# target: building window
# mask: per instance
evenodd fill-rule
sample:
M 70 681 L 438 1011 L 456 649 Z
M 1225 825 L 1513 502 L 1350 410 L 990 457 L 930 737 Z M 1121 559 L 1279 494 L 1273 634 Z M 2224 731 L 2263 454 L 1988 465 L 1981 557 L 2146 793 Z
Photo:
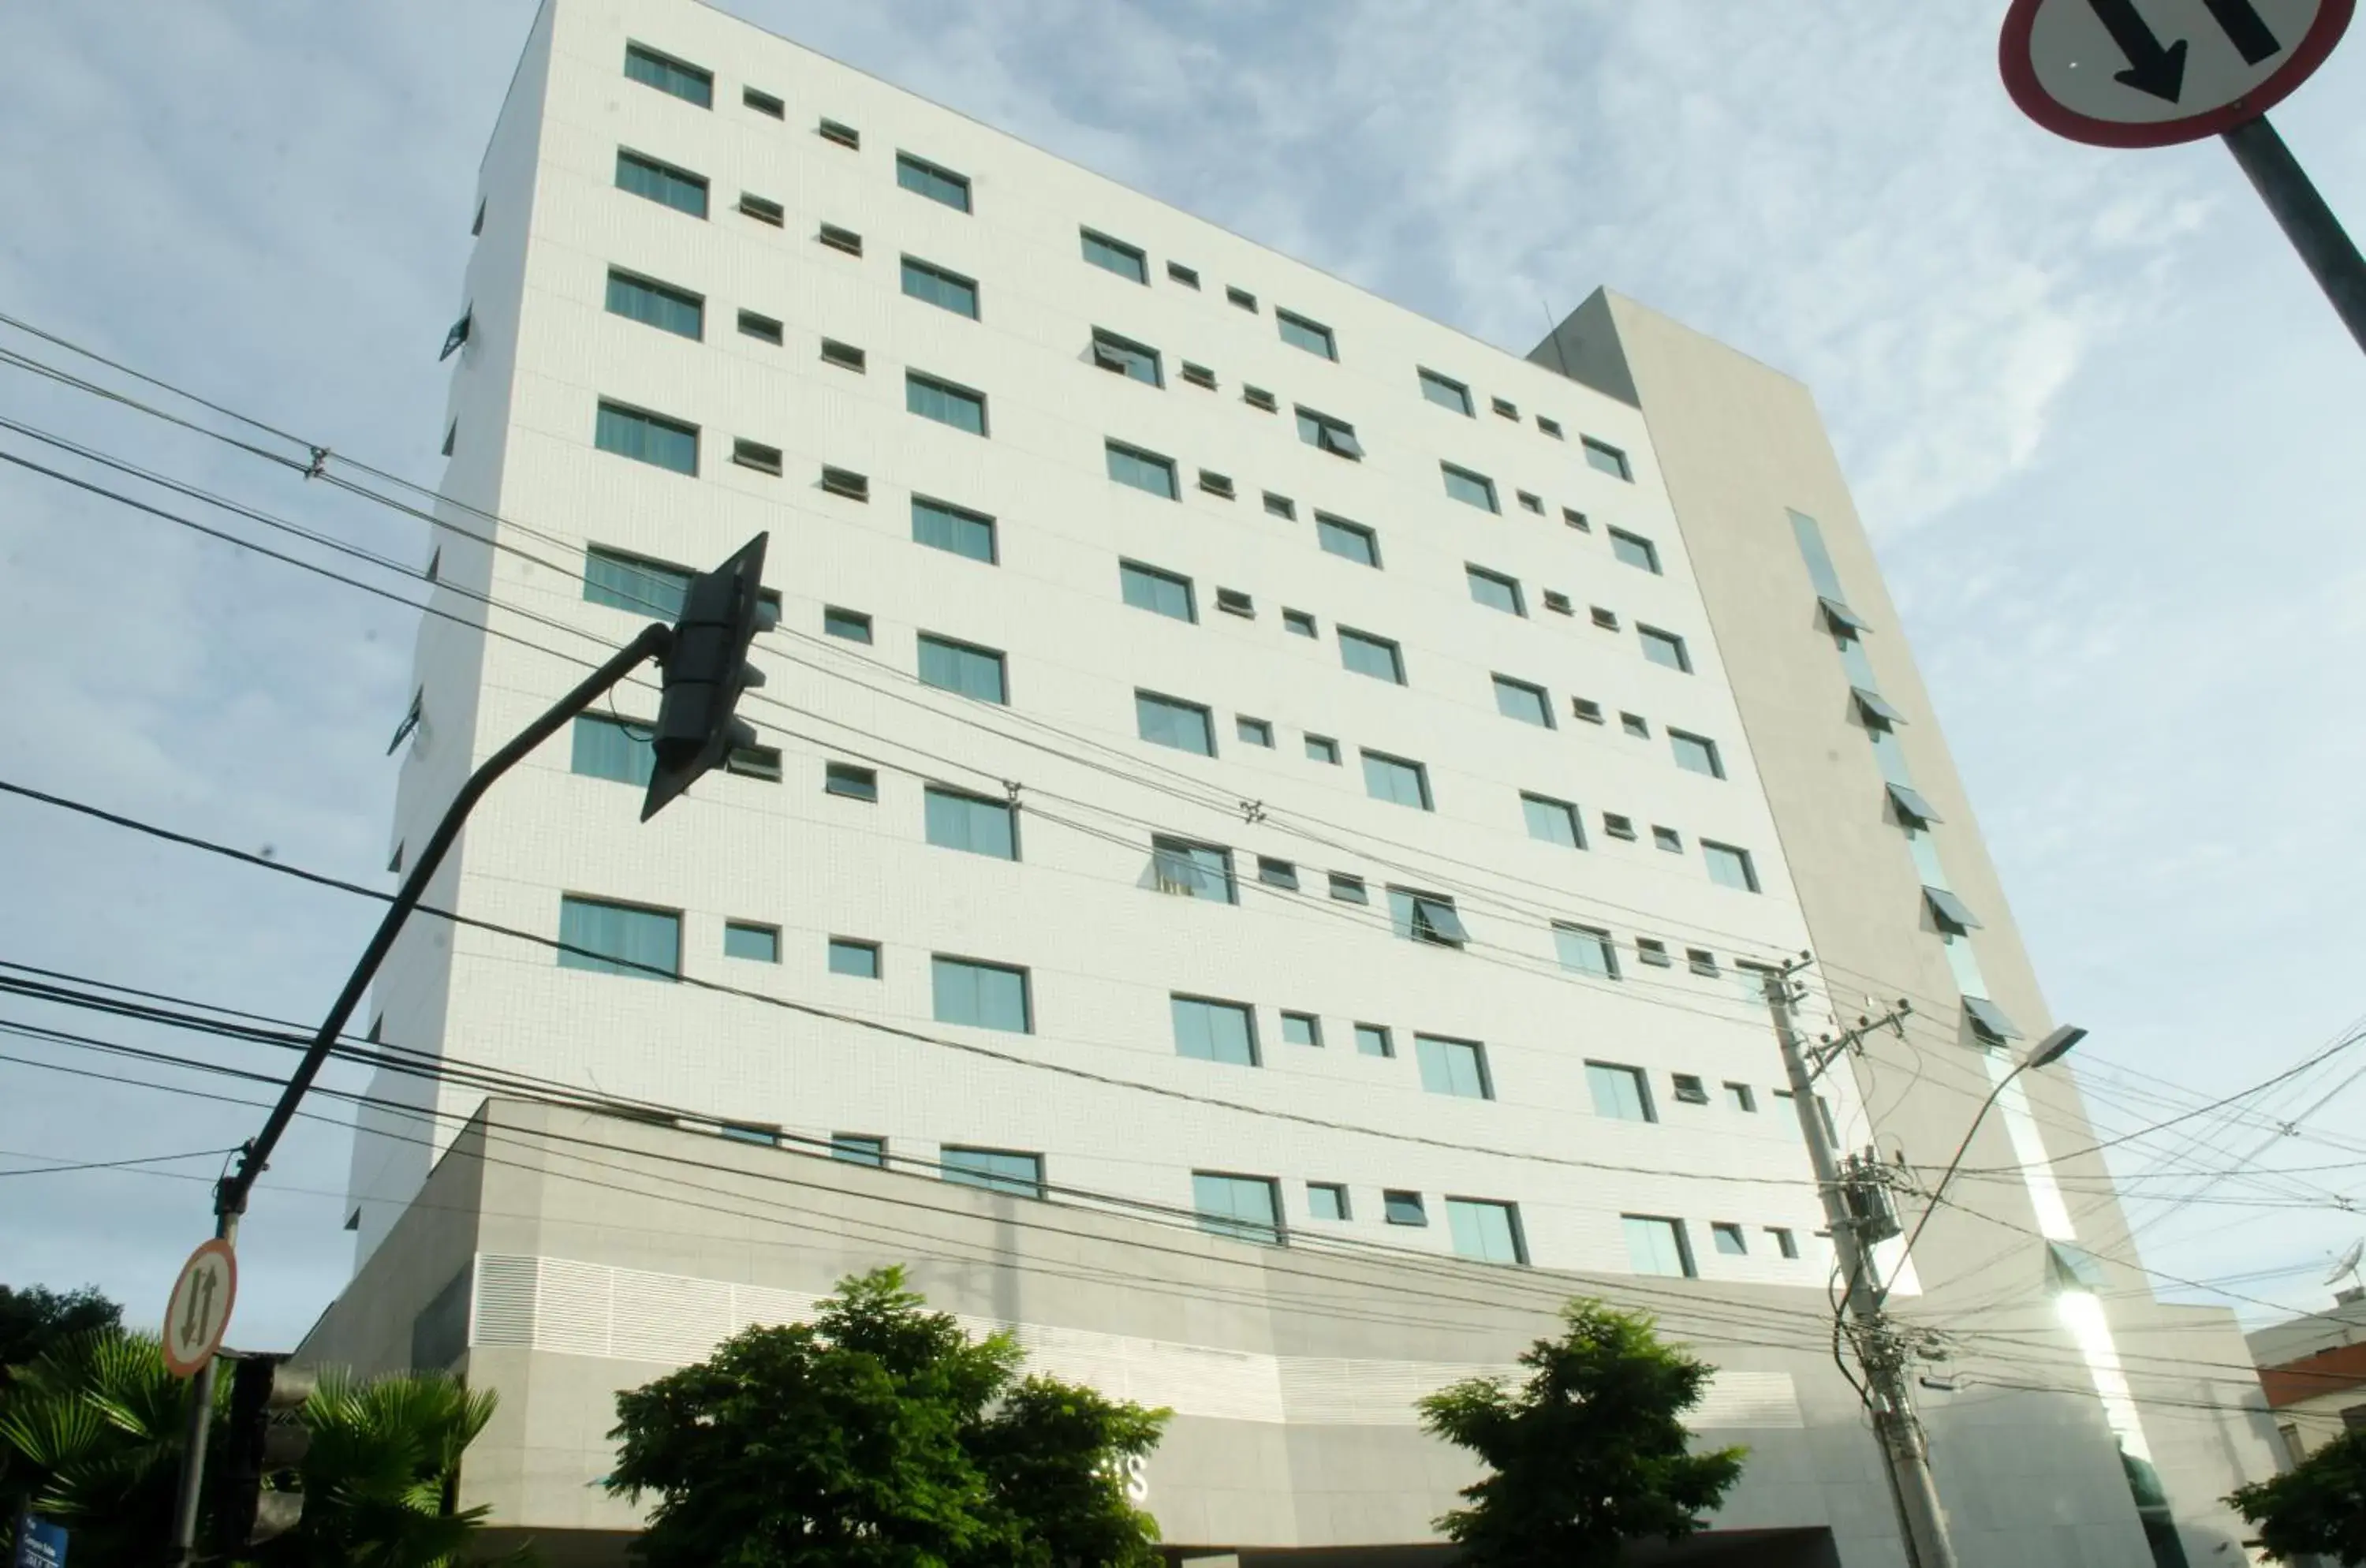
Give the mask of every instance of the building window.
M 1519 418 L 1519 412 L 1516 404 L 1511 400 L 1501 397 L 1495 397 L 1490 400 L 1493 412 L 1499 416 L 1516 422 Z
M 1425 368 L 1416 370 L 1421 391 L 1427 400 L 1466 416 L 1472 416 L 1473 407 L 1470 390 L 1465 384 Z
M 1230 852 L 1221 847 L 1165 836 L 1155 836 L 1152 840 L 1152 883 L 1159 893 L 1231 903 L 1238 902 Z
M 1659 939 L 1638 937 L 1634 944 L 1639 961 L 1645 965 L 1664 968 L 1673 966 L 1665 942 Z
M 1243 388 L 1243 401 L 1261 412 L 1278 412 L 1278 402 L 1273 393 L 1266 389 L 1245 384 Z
M 873 641 L 873 618 L 867 614 L 834 606 L 825 606 L 822 626 L 825 635 L 867 645 Z
M 738 209 L 742 214 L 776 228 L 784 227 L 785 209 L 781 203 L 743 190 L 738 205 Z M 860 254 L 860 241 L 857 235 L 852 254 Z
M 680 973 L 680 913 L 566 895 L 561 900 L 558 965 L 603 974 L 671 980 Z
M 1741 1112 L 1755 1113 L 1757 1109 L 1753 1088 L 1749 1084 L 1727 1080 L 1722 1086 L 1731 1107 Z
M 1135 283 L 1147 285 L 1146 256 L 1142 250 L 1087 229 L 1080 231 L 1082 255 L 1087 262 Z
M 703 339 L 703 300 L 700 296 L 611 268 L 607 277 L 606 308 L 608 311 L 694 341 Z
M 1607 931 L 1556 921 L 1552 928 L 1558 959 L 1563 968 L 1614 980 L 1618 975 L 1614 941 Z
M 1397 936 L 1409 940 L 1459 949 L 1470 940 L 1450 897 L 1393 886 L 1388 888 L 1392 927 Z
M 1457 1097 L 1490 1100 L 1494 1098 L 1482 1043 L 1416 1034 L 1414 1040 L 1421 1080 L 1425 1091 Z
M 858 258 L 863 254 L 863 238 L 859 232 L 837 224 L 823 222 L 818 225 L 816 237 L 818 242 L 828 247 Z M 743 211 L 747 206 L 747 198 L 743 198 Z
M 1376 570 L 1381 564 L 1376 532 L 1368 526 L 1317 512 L 1315 517 L 1318 543 L 1324 551 Z
M 979 319 L 979 292 L 976 281 L 907 255 L 901 260 L 901 289 L 906 296 L 973 320 Z
M 1543 514 L 1544 505 L 1541 498 L 1532 492 L 1519 491 L 1515 492 L 1518 502 L 1523 509 L 1539 515 Z
M 1320 1020 L 1316 1015 L 1301 1012 L 1284 1011 L 1280 1014 L 1282 1028 L 1282 1037 L 1285 1043 L 1319 1048 L 1322 1044 Z
M 1226 289 L 1227 301 L 1238 308 L 1256 313 L 1259 308 L 1256 297 L 1252 293 L 1236 286 L 1228 286 Z
M 1599 725 L 1606 722 L 1604 710 L 1598 701 L 1581 697 L 1572 697 L 1572 715 L 1583 721 Z
M 1604 817 L 1605 830 L 1612 837 L 1629 841 L 1635 840 L 1637 837 L 1632 819 L 1622 814 L 1605 812 Z
M 1122 375 L 1155 388 L 1163 386 L 1161 357 L 1157 350 L 1097 327 L 1092 333 L 1091 350 L 1093 361 L 1098 367 Z
M 1145 741 L 1211 757 L 1216 755 L 1210 710 L 1203 705 L 1139 691 L 1135 692 L 1139 737 Z
M 1651 733 L 1648 722 L 1640 716 L 1622 711 L 1620 716 L 1622 730 L 1630 737 L 1642 739 L 1649 739 Z
M 1290 498 L 1267 491 L 1263 495 L 1263 506 L 1267 513 L 1287 520 L 1294 521 L 1296 517 L 1295 502 Z
M 1311 1217 L 1317 1220 L 1346 1222 L 1351 1218 L 1347 1190 L 1344 1184 L 1311 1181 L 1307 1184 L 1308 1204 Z
M 1800 1257 L 1794 1231 L 1787 1227 L 1768 1226 L 1767 1233 L 1776 1245 L 1780 1256 L 1786 1259 L 1797 1259 Z
M 862 348 L 836 340 L 824 338 L 819 343 L 819 355 L 824 363 L 861 374 L 867 372 L 867 353 Z
M 1712 739 L 1670 728 L 1666 732 L 1678 767 L 1720 780 L 1725 777 L 1718 747 Z
M 1616 559 L 1658 575 L 1662 570 L 1656 547 L 1651 540 L 1613 526 L 1607 532 Z
M 1340 765 L 1341 752 L 1337 741 L 1331 738 L 1309 734 L 1304 737 L 1305 754 L 1309 760 L 1331 765 Z
M 776 119 L 785 119 L 785 102 L 778 96 L 750 86 L 743 87 L 743 106 Z
M 877 776 L 874 769 L 849 763 L 828 762 L 825 771 L 825 794 L 868 803 L 875 803 L 878 798 Z
M 1652 1216 L 1621 1215 L 1632 1267 L 1637 1273 L 1696 1278 L 1696 1270 L 1682 1220 Z
M 778 927 L 749 922 L 727 921 L 725 928 L 724 952 L 725 957 L 777 964 L 780 955 L 780 932 Z
M 1277 1182 L 1270 1179 L 1194 1171 L 1193 1176 L 1194 1204 L 1200 1228 L 1215 1235 L 1268 1245 L 1283 1245 Z
M 1386 1223 L 1393 1225 L 1425 1226 L 1427 1222 L 1422 1196 L 1419 1192 L 1399 1190 L 1383 1190 L 1383 1213 Z
M 1526 1265 L 1528 1260 L 1516 1205 L 1509 1202 L 1448 1197 L 1445 1202 L 1454 1250 L 1465 1258 L 1499 1264 Z
M 1008 704 L 1005 657 L 998 651 L 923 633 L 918 638 L 918 677 L 922 683 L 986 702 Z
M 603 400 L 598 405 L 594 446 L 603 450 L 694 478 L 698 470 L 698 427 L 670 419 Z
M 1632 482 L 1632 473 L 1627 456 L 1623 451 L 1589 436 L 1583 436 L 1581 441 L 1586 460 L 1594 468 L 1624 480 Z
M 1335 362 L 1338 358 L 1335 335 L 1330 328 L 1288 310 L 1277 308 L 1276 316 L 1280 338 L 1284 343 Z
M 777 477 L 782 471 L 783 457 L 779 448 L 745 438 L 735 438 L 731 461 L 736 465 Z
M 440 448 L 440 455 L 446 457 L 453 457 L 456 446 L 457 420 L 456 419 L 447 424 L 447 429 Z M 436 581 L 432 571 L 428 580 L 432 581 Z
M 1638 623 L 1637 631 L 1647 660 L 1686 673 L 1693 671 L 1684 640 L 1679 636 Z
M 1244 591 L 1219 587 L 1216 592 L 1216 604 L 1220 611 L 1245 618 L 1255 618 L 1253 597 Z
M 1500 715 L 1541 728 L 1555 728 L 1548 694 L 1543 688 L 1509 677 L 1498 674 L 1493 677 L 1496 704 Z
M 938 785 L 928 785 L 924 791 L 924 828 L 926 841 L 932 845 L 1012 861 L 1020 860 L 1015 807 L 1008 800 L 996 800 Z
M 1393 1043 L 1390 1030 L 1383 1026 L 1358 1023 L 1355 1027 L 1357 1046 L 1359 1055 L 1386 1059 L 1393 1057 Z
M 1540 432 L 1557 440 L 1565 439 L 1562 427 L 1559 422 L 1549 417 L 1539 414 L 1536 416 L 1536 424 Z
M 1760 885 L 1751 855 L 1746 850 L 1708 840 L 1699 840 L 1713 881 L 1722 886 L 1751 893 L 1760 892 Z
M 1711 1228 L 1715 1249 L 1719 1255 L 1733 1256 L 1747 1256 L 1747 1247 L 1743 1229 L 1738 1223 L 1712 1222 Z
M 1042 1156 L 1039 1154 L 946 1145 L 941 1149 L 940 1168 L 942 1180 L 1005 1194 L 1039 1199 L 1045 1197 Z
M 907 371 L 907 406 L 909 412 L 982 436 L 986 434 L 986 402 L 985 395 L 914 371 Z
M 741 310 L 737 312 L 737 327 L 740 333 L 777 346 L 784 342 L 784 330 L 782 321 L 750 310 Z
M 1434 809 L 1425 764 L 1366 750 L 1360 753 L 1368 793 L 1373 798 L 1427 811 Z
M 831 1157 L 851 1163 L 884 1169 L 887 1164 L 887 1146 L 885 1138 L 875 1135 L 846 1134 L 832 1134 L 829 1142 Z
M 1107 473 L 1111 479 L 1171 501 L 1180 499 L 1175 464 L 1169 458 L 1114 441 L 1105 442 Z
M 1531 839 L 1572 849 L 1585 848 L 1578 809 L 1572 803 L 1524 791 L 1519 797 L 1527 831 Z
M 481 197 L 475 212 L 470 231 L 472 237 L 481 236 L 488 210 L 488 199 Z
M 1369 900 L 1366 884 L 1361 877 L 1349 874 L 1333 872 L 1329 875 L 1329 892 L 1334 900 L 1360 906 L 1368 904 Z
M 1493 481 L 1485 476 L 1450 463 L 1441 463 L 1446 493 L 1451 498 L 1493 513 L 1500 511 Z
M 1342 626 L 1335 628 L 1345 669 L 1401 685 L 1407 683 L 1401 651 L 1395 641 Z
M 1273 728 L 1269 721 L 1246 716 L 1236 716 L 1236 736 L 1242 742 L 1271 750 L 1274 745 Z
M 931 962 L 934 1019 L 939 1022 L 1019 1032 L 1032 1032 L 1028 971 L 1016 967 L 933 954 Z
M 1708 1104 L 1708 1095 L 1703 1081 L 1698 1075 L 1678 1073 L 1672 1075 L 1673 1099 L 1682 1103 L 1703 1105 Z
M 907 153 L 898 152 L 896 163 L 897 184 L 902 187 L 964 213 L 971 212 L 971 186 L 968 178 Z
M 1662 825 L 1654 825 L 1651 829 L 1655 847 L 1663 852 L 1681 854 L 1683 851 L 1682 834 L 1677 830 Z
M 1196 623 L 1196 613 L 1190 579 L 1137 563 L 1120 561 L 1122 600 L 1126 604 L 1189 623 Z
M 1364 453 L 1354 434 L 1352 426 L 1344 422 L 1299 405 L 1295 411 L 1298 430 L 1301 440 L 1324 451 L 1353 460 L 1360 460 Z
M 1199 273 L 1194 269 L 1177 262 L 1170 261 L 1166 265 L 1166 272 L 1171 280 L 1196 290 L 1201 287 Z
M 1541 595 L 1544 605 L 1549 611 L 1565 615 L 1573 615 L 1573 606 L 1568 595 L 1562 592 L 1548 589 L 1543 591 Z
M 817 133 L 825 140 L 851 150 L 860 148 L 861 139 L 859 129 L 824 117 L 817 124 Z
M 881 950 L 879 943 L 862 940 L 833 937 L 828 942 L 828 968 L 830 973 L 850 977 L 875 980 L 880 978 L 882 971 Z
M 997 561 L 995 519 L 988 516 L 916 495 L 911 502 L 912 537 L 918 543 L 991 565 Z
M 1181 1055 L 1229 1065 L 1254 1066 L 1259 1066 L 1253 1010 L 1242 1004 L 1177 995 L 1169 998 L 1177 1053 Z
M 1619 620 L 1616 613 L 1603 606 L 1596 605 L 1590 608 L 1590 615 L 1593 625 L 1599 629 L 1616 631 L 1619 629 Z
M 1650 1095 L 1647 1079 L 1641 1069 L 1621 1065 L 1590 1062 L 1585 1064 L 1587 1079 L 1596 1114 L 1612 1119 L 1650 1122 L 1658 1121 Z
M 1466 576 L 1470 595 L 1474 602 L 1512 615 L 1524 616 L 1526 613 L 1520 584 L 1513 578 L 1466 563 Z
M 1202 468 L 1199 472 L 1199 485 L 1201 491 L 1223 499 L 1235 499 L 1235 488 L 1233 479 L 1228 476 Z
M 653 729 L 608 715 L 578 716 L 572 726 L 571 773 L 580 775 L 645 787 L 654 773 Z
M 615 186 L 702 220 L 707 217 L 708 184 L 704 177 L 648 157 L 620 149 L 616 160 Z
M 704 108 L 711 108 L 713 78 L 711 73 L 637 44 L 627 44 L 624 73 L 629 79 L 653 87 Z
M 1288 633 L 1308 638 L 1319 638 L 1319 629 L 1315 616 L 1310 613 L 1285 607 L 1282 612 L 1282 621 Z
M 741 746 L 727 753 L 725 769 L 731 774 L 778 783 L 783 775 L 780 751 L 777 748 L 760 746 Z
M 1572 508 L 1563 506 L 1560 511 L 1565 525 L 1582 532 L 1591 532 L 1591 524 L 1585 514 Z
M 1179 363 L 1179 369 L 1184 381 L 1206 389 L 1215 390 L 1217 383 L 1214 372 L 1207 367 L 1186 360 Z

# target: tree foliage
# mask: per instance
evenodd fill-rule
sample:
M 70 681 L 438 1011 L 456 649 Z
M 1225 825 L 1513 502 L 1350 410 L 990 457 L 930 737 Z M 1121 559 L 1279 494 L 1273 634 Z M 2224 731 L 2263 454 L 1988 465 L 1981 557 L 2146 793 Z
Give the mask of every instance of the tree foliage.
M 1425 1429 L 1475 1453 L 1490 1472 L 1460 1494 L 1471 1506 L 1444 1514 L 1434 1525 L 1459 1546 L 1465 1568 L 1604 1568 L 1617 1562 L 1622 1543 L 1653 1536 L 1671 1541 L 1694 1533 L 1740 1476 L 1745 1449 L 1692 1453 L 1680 1416 L 1697 1403 L 1713 1369 L 1658 1337 L 1652 1317 L 1580 1299 L 1563 1307 L 1564 1333 L 1537 1342 L 1518 1359 L 1532 1374 L 1514 1387 L 1504 1378 L 1473 1378 L 1419 1401 Z
M 59 1341 L 79 1333 L 119 1327 L 122 1308 L 92 1287 L 60 1292 L 37 1285 L 18 1289 L 0 1284 L 0 1388 L 6 1385 L 9 1369 L 34 1361 Z
M 1148 1411 L 1048 1377 L 1018 1378 L 1022 1353 L 1007 1333 L 972 1340 L 951 1315 L 929 1312 L 896 1268 L 845 1279 L 807 1324 L 749 1328 L 706 1359 L 617 1397 L 619 1456 L 606 1484 L 616 1495 L 656 1497 L 648 1529 L 633 1549 L 650 1568 L 1063 1568 L 1070 1562 L 1130 1568 L 1156 1565 L 1155 1521 L 1127 1500 L 1117 1466 L 1154 1447 L 1168 1412 Z
M 2225 1500 L 2259 1531 L 2259 1542 L 2270 1555 L 2288 1562 L 2314 1553 L 2349 1567 L 2366 1562 L 2366 1428 L 2349 1430 L 2317 1450 L 2289 1472 L 2239 1488 Z

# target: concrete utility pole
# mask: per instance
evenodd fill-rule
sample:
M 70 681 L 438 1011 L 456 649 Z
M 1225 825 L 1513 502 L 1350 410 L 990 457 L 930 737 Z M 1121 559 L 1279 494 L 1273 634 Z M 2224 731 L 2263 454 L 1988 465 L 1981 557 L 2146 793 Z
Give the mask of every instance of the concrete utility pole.
M 1763 992 L 1777 1035 L 1797 1118 L 1806 1139 L 1836 1255 L 1848 1289 L 1844 1303 L 1898 1512 L 1910 1562 L 1918 1568 L 1957 1568 L 1932 1470 L 1924 1433 L 1912 1405 L 1907 1377 L 1907 1349 L 1882 1312 L 1879 1284 L 1868 1253 L 1879 1235 L 1861 1235 L 1867 1214 L 1889 1213 L 1877 1181 L 1844 1170 L 1815 1095 L 1816 1077 L 1869 1029 L 1902 1020 L 1907 1006 L 1820 1047 L 1813 1063 L 1799 1037 L 1791 1010 L 1790 978 L 1797 965 L 1764 974 Z

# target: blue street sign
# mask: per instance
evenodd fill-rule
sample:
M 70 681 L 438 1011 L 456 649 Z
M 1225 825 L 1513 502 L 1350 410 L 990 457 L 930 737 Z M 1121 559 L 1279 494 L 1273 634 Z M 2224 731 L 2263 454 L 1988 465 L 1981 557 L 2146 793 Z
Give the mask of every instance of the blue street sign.
M 27 1512 L 21 1515 L 17 1523 L 12 1568 L 62 1568 L 67 1560 L 68 1532 L 63 1527 Z

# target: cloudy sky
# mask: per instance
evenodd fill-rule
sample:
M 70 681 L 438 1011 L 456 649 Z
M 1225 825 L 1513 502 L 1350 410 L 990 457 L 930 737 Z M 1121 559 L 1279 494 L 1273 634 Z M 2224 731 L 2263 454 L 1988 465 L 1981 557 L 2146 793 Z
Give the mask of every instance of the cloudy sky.
M 2110 154 L 2059 142 L 2020 119 L 1995 80 L 1991 0 L 1840 0 L 1812 7 L 1729 0 L 1065 0 L 735 1 L 729 9 L 1517 352 L 1604 282 L 1806 378 L 1825 409 L 2056 1013 L 2094 1031 L 2079 1069 L 2106 1131 L 2125 1131 L 2256 1082 L 2319 1051 L 2366 1009 L 2360 671 L 2366 669 L 2366 366 L 2218 144 Z M 475 166 L 531 17 L 529 0 L 12 2 L 0 8 L 0 310 L 429 483 L 445 378 L 434 355 L 457 304 Z M 0 655 L 10 706 L 0 779 L 75 795 L 316 869 L 380 884 L 413 624 L 410 613 L 0 465 Z M 317 1021 L 375 918 L 364 903 L 0 796 L 0 958 Z M 0 1175 L 0 1282 L 97 1283 L 152 1323 L 177 1260 L 207 1228 L 204 1183 L 257 1112 L 88 1076 L 148 1078 L 249 1099 L 263 1088 L 10 1032 L 0 1035 L 0 1168 L 190 1155 L 130 1169 Z M 2366 1227 L 2333 1201 L 2366 1192 L 2361 1046 L 2240 1108 L 2121 1150 L 2123 1172 L 2225 1171 L 2259 1159 L 2314 1169 L 2277 1183 L 2146 1175 L 2132 1184 L 2196 1201 L 2137 1207 L 2145 1260 L 2258 1318 L 2325 1302 L 2326 1259 Z M 346 1277 L 340 1108 L 327 1101 L 287 1142 L 249 1224 L 239 1339 L 291 1344 Z M 107 447 L 369 548 L 423 561 L 424 530 L 0 366 L 0 418 Z M 2366 225 L 2366 42 L 2353 42 L 2276 118 L 2338 209 Z M 0 1019 L 284 1073 L 286 1061 L 0 997 Z M 0 427 L 0 451 L 86 476 L 84 462 Z

